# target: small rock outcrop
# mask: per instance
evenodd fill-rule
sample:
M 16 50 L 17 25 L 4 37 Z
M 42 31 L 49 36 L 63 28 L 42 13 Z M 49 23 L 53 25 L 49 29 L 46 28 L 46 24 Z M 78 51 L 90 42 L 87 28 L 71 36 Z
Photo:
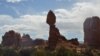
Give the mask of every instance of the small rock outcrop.
M 73 39 L 67 41 L 74 45 L 79 45 L 78 39 L 77 38 L 73 38 Z
M 38 39 L 33 40 L 33 44 L 36 48 L 36 46 L 42 47 L 45 47 L 47 45 L 47 41 L 46 40 L 37 38 Z
M 20 43 L 21 47 L 29 47 L 29 48 L 33 46 L 33 41 L 28 34 L 23 34 L 22 39 L 21 37 L 21 42 Z
M 94 17 L 87 18 L 84 23 L 84 43 L 85 43 L 89 46 L 95 48 L 100 48 L 100 18 L 96 16 L 92 16 Z
M 2 36 L 2 43 L 1 44 L 6 47 L 19 47 L 20 43 L 21 35 L 18 33 L 12 30 L 9 31 L 4 34 L 4 36 Z

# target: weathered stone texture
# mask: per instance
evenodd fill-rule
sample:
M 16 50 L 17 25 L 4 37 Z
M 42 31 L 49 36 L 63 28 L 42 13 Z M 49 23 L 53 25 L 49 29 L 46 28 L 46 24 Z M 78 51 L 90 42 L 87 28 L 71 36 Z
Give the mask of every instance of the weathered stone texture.
M 21 42 L 20 43 L 21 47 L 32 47 L 33 45 L 33 41 L 29 35 L 27 34 L 23 34 L 22 39 L 21 37 Z
M 67 41 L 65 37 L 60 34 L 59 30 L 56 26 L 55 24 L 56 22 L 56 17 L 52 11 L 51 10 L 48 12 L 47 19 L 47 25 L 48 23 L 50 27 L 49 32 L 48 47 L 48 48 L 52 50 L 56 48 L 57 44 L 62 41 Z
M 100 47 L 100 18 L 96 16 L 92 16 L 94 17 L 87 18 L 84 23 L 84 42 L 91 47 L 98 48 Z
M 18 33 L 12 30 L 10 30 L 10 31 L 5 33 L 3 37 L 2 35 L 2 45 L 5 46 L 9 47 L 12 46 L 18 47 L 20 45 L 20 41 L 21 35 Z

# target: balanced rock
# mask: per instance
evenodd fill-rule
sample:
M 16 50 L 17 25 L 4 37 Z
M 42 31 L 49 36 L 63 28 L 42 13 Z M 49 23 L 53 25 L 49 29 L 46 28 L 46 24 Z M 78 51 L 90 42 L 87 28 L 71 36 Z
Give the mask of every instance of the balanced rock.
M 47 22 L 46 20 L 47 24 L 52 25 L 54 25 L 56 22 L 56 17 L 52 11 L 50 10 L 48 13 L 47 18 Z
M 100 18 L 96 16 L 88 18 L 87 18 L 84 23 L 84 42 L 89 46 L 95 48 L 99 48 L 100 46 Z
M 3 35 L 5 36 L 2 36 L 2 45 L 8 47 L 13 46 L 14 47 L 18 47 L 20 45 L 20 41 L 21 35 L 20 34 L 15 32 L 16 31 L 11 30 L 7 32 Z
M 48 12 L 47 19 L 47 25 L 48 23 L 50 27 L 49 32 L 48 47 L 50 50 L 54 50 L 59 42 L 63 41 L 67 41 L 65 37 L 60 34 L 59 30 L 55 25 L 56 21 L 56 17 L 52 11 L 51 10 Z

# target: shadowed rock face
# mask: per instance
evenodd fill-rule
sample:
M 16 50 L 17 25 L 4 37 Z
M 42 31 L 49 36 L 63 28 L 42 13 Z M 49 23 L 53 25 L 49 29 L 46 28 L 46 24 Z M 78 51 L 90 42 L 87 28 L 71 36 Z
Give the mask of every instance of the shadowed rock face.
M 21 47 L 32 47 L 33 43 L 33 42 L 29 35 L 27 34 L 23 34 L 22 38 L 21 39 L 21 44 L 20 42 Z
M 49 37 L 48 43 L 49 45 L 49 49 L 51 49 L 51 50 L 56 48 L 57 43 L 59 40 L 59 38 L 60 34 L 58 29 L 54 26 L 50 26 Z
M 77 38 L 73 38 L 73 39 L 67 41 L 70 42 L 71 44 L 78 45 L 79 45 L 78 39 Z
M 38 39 L 40 38 L 33 40 L 33 45 L 36 46 L 45 47 L 46 45 L 46 40 L 42 39 Z
M 57 43 L 63 41 L 67 41 L 64 36 L 60 35 L 60 33 L 58 29 L 55 25 L 56 21 L 56 17 L 52 11 L 51 10 L 48 12 L 47 19 L 47 25 L 48 23 L 50 27 L 49 32 L 48 47 L 50 50 L 54 50 L 56 47 Z
M 100 18 L 96 16 L 88 18 L 87 18 L 84 23 L 84 42 L 91 47 L 98 48 L 100 47 Z
M 21 35 L 20 34 L 13 31 L 13 30 L 9 30 L 11 31 L 5 33 L 3 37 L 2 35 L 2 45 L 8 47 L 13 46 L 18 47 L 20 45 L 20 41 Z
M 46 20 L 47 24 L 51 25 L 55 25 L 56 21 L 56 17 L 52 11 L 50 10 L 48 13 L 47 18 L 47 22 Z

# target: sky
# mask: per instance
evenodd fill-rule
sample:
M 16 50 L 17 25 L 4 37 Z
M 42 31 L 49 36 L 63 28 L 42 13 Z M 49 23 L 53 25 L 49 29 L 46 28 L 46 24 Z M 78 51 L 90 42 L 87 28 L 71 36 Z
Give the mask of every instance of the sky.
M 100 0 L 0 0 L 0 42 L 2 41 L 2 37 L 6 31 L 13 30 L 22 34 L 20 35 L 24 34 L 22 33 L 28 34 L 30 35 L 32 39 L 41 38 L 46 39 L 47 41 L 49 34 L 48 36 L 49 32 L 49 26 L 50 25 L 46 24 L 46 18 L 48 17 L 46 17 L 49 10 L 52 10 L 55 14 L 57 19 L 56 26 L 60 31 L 61 35 L 65 36 L 67 39 L 78 38 L 79 41 L 84 41 L 83 23 L 84 21 L 87 17 L 98 16 L 100 17 Z

